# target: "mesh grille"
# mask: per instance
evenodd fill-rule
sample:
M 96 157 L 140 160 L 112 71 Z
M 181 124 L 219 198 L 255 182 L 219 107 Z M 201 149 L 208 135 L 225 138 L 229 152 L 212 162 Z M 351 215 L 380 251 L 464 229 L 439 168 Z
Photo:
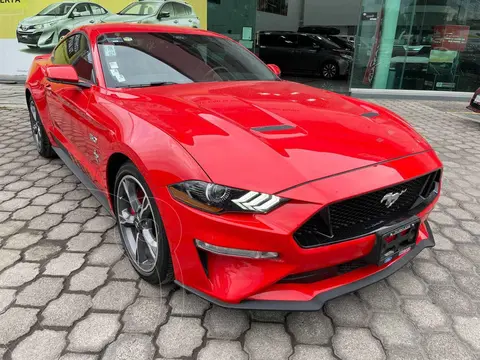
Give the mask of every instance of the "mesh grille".
M 301 246 L 306 247 L 318 246 L 342 240 L 361 236 L 378 228 L 388 221 L 399 219 L 406 215 L 422 194 L 422 190 L 431 188 L 431 183 L 439 177 L 434 172 L 406 182 L 333 204 L 319 212 L 308 221 L 295 233 L 294 237 Z M 391 207 L 386 207 L 386 202 L 382 200 L 386 194 L 404 192 Z

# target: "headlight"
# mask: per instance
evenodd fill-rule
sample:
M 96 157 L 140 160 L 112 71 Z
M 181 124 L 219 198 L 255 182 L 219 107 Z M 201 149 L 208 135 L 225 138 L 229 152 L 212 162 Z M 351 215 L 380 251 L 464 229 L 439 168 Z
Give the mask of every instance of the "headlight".
M 234 212 L 266 213 L 274 209 L 288 200 L 274 195 L 272 195 L 227 187 L 226 186 L 194 180 L 190 180 L 169 186 L 169 190 L 172 196 L 179 201 L 191 206 L 211 213 Z
M 53 26 L 55 23 L 56 22 L 52 22 L 48 23 L 35 25 L 34 26 L 35 29 L 39 30 Z

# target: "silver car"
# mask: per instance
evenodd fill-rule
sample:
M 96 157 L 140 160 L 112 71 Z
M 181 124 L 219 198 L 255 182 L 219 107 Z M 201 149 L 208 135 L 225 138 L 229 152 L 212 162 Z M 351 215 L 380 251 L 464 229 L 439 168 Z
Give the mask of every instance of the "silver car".
M 76 27 L 88 24 L 100 23 L 102 19 L 112 14 L 101 6 L 97 4 L 89 2 L 63 2 L 61 3 L 55 3 L 48 6 L 34 16 L 23 19 L 19 24 L 16 32 L 18 42 L 26 45 L 31 48 L 47 48 L 54 47 L 63 36 Z
M 134 2 L 130 4 L 122 10 L 116 15 L 106 17 L 103 21 L 108 22 L 137 23 L 172 25 L 197 28 L 200 27 L 200 22 L 192 6 L 185 1 L 176 1 L 164 0 L 162 1 L 146 1 Z

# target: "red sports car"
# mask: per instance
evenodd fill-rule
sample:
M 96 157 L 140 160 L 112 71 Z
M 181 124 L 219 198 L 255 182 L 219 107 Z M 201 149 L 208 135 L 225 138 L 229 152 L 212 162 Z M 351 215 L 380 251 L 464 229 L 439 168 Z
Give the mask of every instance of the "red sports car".
M 152 283 L 175 282 L 193 293 L 225 307 L 289 310 L 316 310 L 327 300 L 376 282 L 398 270 L 435 241 L 426 219 L 438 199 L 441 183 L 442 165 L 429 144 L 402 119 L 388 110 L 363 101 L 280 79 L 278 67 L 266 65 L 238 43 L 218 34 L 200 30 L 153 25 L 105 24 L 79 28 L 64 38 L 50 55 L 38 56 L 31 67 L 26 86 L 26 95 L 34 138 L 40 155 L 47 157 L 57 154 L 115 217 L 124 246 L 133 266 L 143 278 Z

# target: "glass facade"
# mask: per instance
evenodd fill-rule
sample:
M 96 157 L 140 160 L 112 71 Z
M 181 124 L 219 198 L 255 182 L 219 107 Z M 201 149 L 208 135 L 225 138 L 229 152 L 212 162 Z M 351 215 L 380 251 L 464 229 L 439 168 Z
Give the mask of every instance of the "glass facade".
M 208 0 L 208 29 L 228 36 L 240 42 L 266 62 L 279 65 L 284 79 L 343 93 L 360 89 L 387 90 L 391 89 L 472 92 L 480 86 L 480 0 L 340 0 L 330 1 L 308 0 Z
M 476 90 L 480 85 L 480 0 L 363 0 L 355 46 L 355 57 L 351 81 L 351 88 L 463 91 L 470 92 Z

